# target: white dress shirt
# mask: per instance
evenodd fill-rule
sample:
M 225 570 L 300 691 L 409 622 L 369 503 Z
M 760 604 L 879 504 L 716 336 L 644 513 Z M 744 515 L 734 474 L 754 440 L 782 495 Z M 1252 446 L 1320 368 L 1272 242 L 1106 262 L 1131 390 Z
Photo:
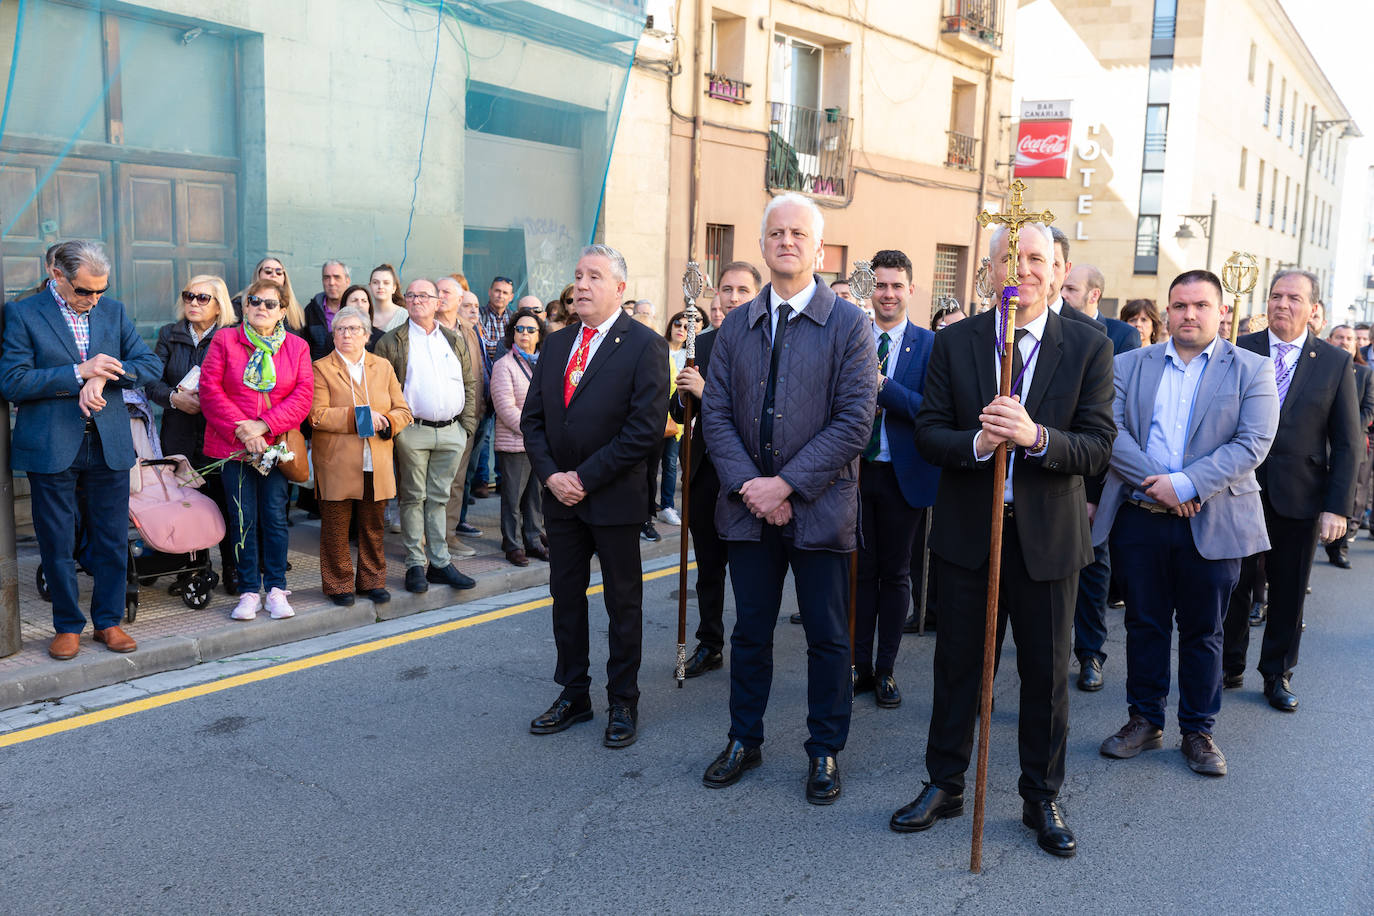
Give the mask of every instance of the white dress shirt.
M 782 302 L 787 302 L 791 310 L 789 321 L 795 320 L 809 304 L 815 293 L 817 288 L 814 273 L 809 284 L 789 300 L 780 296 L 774 287 L 770 285 L 770 304 L 769 311 L 770 333 L 770 340 L 776 336 L 778 307 Z
M 460 360 L 442 331 L 442 326 L 435 322 L 433 332 L 427 333 L 411 319 L 409 325 L 409 349 L 403 391 L 414 418 L 435 422 L 454 420 L 464 409 L 465 391 Z
M 1023 330 L 1027 332 L 1021 339 L 1019 343 L 1024 368 L 1020 388 L 1012 391 L 1012 395 L 1019 395 L 1023 405 L 1027 394 L 1031 389 L 1033 377 L 1038 360 L 1038 343 L 1043 339 L 1048 319 L 1049 309 L 1018 330 Z M 1009 503 L 1013 502 L 1013 484 L 1015 447 L 1009 442 L 1007 475 L 1004 487 L 1004 502 Z M 1001 370 L 1001 358 L 995 355 L 993 363 L 996 382 L 995 388 L 1000 392 Z M 978 434 L 976 430 L 973 440 L 973 449 L 976 460 L 983 462 L 989 460 L 995 452 L 980 455 L 977 450 Z M 1045 452 L 1035 453 L 1027 452 L 1037 457 Z

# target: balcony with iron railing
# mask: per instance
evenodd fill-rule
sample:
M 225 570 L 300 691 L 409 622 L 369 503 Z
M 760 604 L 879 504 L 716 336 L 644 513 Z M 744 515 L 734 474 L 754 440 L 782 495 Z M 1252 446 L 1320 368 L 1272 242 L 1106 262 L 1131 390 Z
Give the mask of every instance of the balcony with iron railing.
M 708 84 L 704 94 L 711 98 L 732 102 L 736 104 L 749 104 L 748 91 L 750 83 L 728 77 L 719 73 L 709 72 L 704 75 Z
M 942 36 L 949 40 L 983 52 L 1000 51 L 1002 46 L 1003 30 L 1002 0 L 945 0 L 941 26 Z
M 842 115 L 839 107 L 816 110 L 773 101 L 770 105 L 770 123 L 766 180 L 768 188 L 794 190 L 823 196 L 846 197 L 848 192 L 851 135 L 853 119 Z
M 970 171 L 976 171 L 978 167 L 976 160 L 978 141 L 975 137 L 954 131 L 947 131 L 948 141 L 947 156 L 945 166 Z

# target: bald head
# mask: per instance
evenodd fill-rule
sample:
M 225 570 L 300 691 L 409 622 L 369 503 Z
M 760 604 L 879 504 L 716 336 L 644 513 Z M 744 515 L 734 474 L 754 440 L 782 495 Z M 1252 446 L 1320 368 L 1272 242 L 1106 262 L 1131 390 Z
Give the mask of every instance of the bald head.
M 1105 287 L 1105 277 L 1094 265 L 1083 264 L 1074 266 L 1068 273 L 1062 286 L 1061 295 L 1067 304 L 1083 314 L 1096 319 L 1099 312 L 1099 303 Z
M 525 308 L 533 310 L 537 313 L 542 311 L 544 303 L 537 296 L 531 295 L 527 295 L 520 298 L 517 303 L 517 310 Z

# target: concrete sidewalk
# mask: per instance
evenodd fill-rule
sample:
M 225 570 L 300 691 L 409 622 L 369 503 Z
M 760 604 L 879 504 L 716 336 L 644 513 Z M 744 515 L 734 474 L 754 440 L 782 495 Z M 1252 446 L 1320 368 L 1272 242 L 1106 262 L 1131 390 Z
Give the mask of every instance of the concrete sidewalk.
M 352 607 L 337 607 L 323 595 L 319 576 L 318 521 L 307 521 L 303 512 L 292 509 L 289 585 L 295 618 L 273 621 L 263 612 L 255 621 L 233 621 L 228 617 L 237 600 L 218 587 L 208 606 L 199 610 L 187 607 L 179 597 L 166 594 L 173 576 L 141 588 L 136 620 L 125 628 L 139 643 L 139 650 L 126 656 L 111 652 L 92 640 L 90 627 L 84 632 L 80 654 L 71 661 L 54 661 L 46 652 L 53 633 L 50 605 L 37 592 L 38 549 L 32 539 L 19 545 L 19 579 L 22 650 L 0 661 L 0 709 L 54 699 L 164 671 L 173 670 L 325 634 L 547 584 L 548 564 L 534 559 L 525 569 L 510 565 L 500 548 L 499 499 L 494 495 L 470 507 L 467 521 L 483 531 L 483 536 L 464 540 L 479 553 L 474 557 L 454 560 L 457 568 L 477 581 L 476 588 L 464 591 L 431 584 L 427 592 L 415 595 L 403 590 L 404 556 L 398 535 L 387 534 L 388 584 L 393 600 L 380 606 L 360 597 Z M 656 522 L 663 539 L 656 543 L 640 541 L 642 559 L 676 555 L 679 550 L 679 528 Z M 83 611 L 89 609 L 90 576 L 80 574 Z M 213 559 L 219 571 L 217 549 Z

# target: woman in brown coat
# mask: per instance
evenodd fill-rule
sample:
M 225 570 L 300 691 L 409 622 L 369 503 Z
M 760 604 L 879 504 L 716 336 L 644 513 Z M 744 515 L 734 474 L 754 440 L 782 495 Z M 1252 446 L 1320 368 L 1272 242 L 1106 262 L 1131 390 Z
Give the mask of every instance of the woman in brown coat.
M 389 601 L 383 543 L 385 501 L 395 496 L 392 437 L 412 422 L 412 416 L 390 362 L 365 351 L 372 325 L 364 310 L 349 305 L 335 315 L 332 327 L 334 351 L 314 363 L 314 399 L 309 418 L 314 431 L 312 450 L 321 517 L 320 564 L 323 592 L 339 606 L 353 605 L 355 591 L 379 604 Z M 349 542 L 349 527 L 356 517 L 359 551 L 356 581 Z

